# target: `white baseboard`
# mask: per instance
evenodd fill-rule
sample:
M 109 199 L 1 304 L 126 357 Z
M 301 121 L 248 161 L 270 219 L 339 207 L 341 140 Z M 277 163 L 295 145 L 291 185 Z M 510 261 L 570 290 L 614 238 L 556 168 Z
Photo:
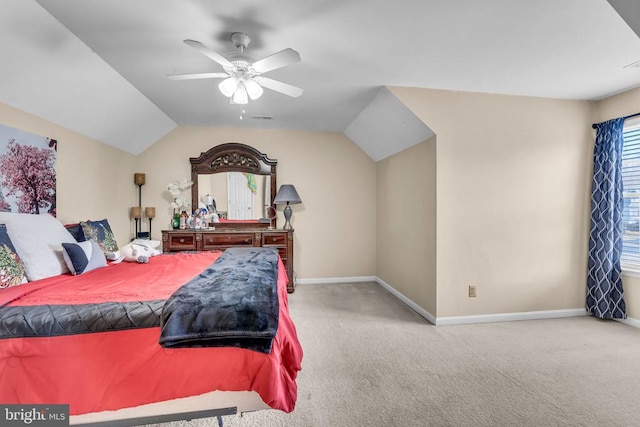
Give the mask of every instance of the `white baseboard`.
M 400 300 L 411 309 L 431 323 L 437 326 L 484 323 L 561 318 L 585 316 L 589 313 L 584 309 L 574 309 L 505 313 L 481 315 L 439 317 L 434 316 L 397 290 L 378 277 L 374 276 L 351 276 L 349 277 L 315 278 L 296 279 L 298 284 L 321 284 L 344 283 L 367 282 L 376 282 Z M 640 328 L 640 320 L 629 317 L 626 319 L 615 319 L 620 322 L 635 327 Z
M 375 282 L 377 277 L 373 276 L 351 276 L 349 277 L 343 277 L 321 278 L 300 278 L 296 280 L 296 284 L 319 284 L 342 283 L 368 282 Z
M 399 299 L 406 305 L 418 314 L 434 325 L 437 325 L 436 317 L 418 305 L 410 299 L 378 277 L 376 277 L 375 281 Z
M 438 317 L 434 316 L 378 277 L 376 277 L 376 282 L 382 286 L 399 299 L 418 314 L 423 317 L 431 323 L 437 326 L 480 323 L 499 322 L 521 320 L 550 319 L 553 318 L 574 317 L 587 315 L 587 311 L 583 309 L 553 310 L 549 311 L 524 312 L 518 313 L 505 313 L 485 315 L 460 316 L 450 317 Z
M 547 319 L 571 317 L 585 316 L 589 313 L 584 309 L 568 309 L 564 310 L 558 310 L 540 311 L 524 312 L 504 313 L 481 315 L 438 317 L 436 320 L 436 326 L 482 323 L 501 322 L 511 321 Z
M 640 328 L 640 320 L 634 318 L 628 317 L 626 318 L 628 319 L 615 319 L 618 321 L 625 324 L 638 328 Z

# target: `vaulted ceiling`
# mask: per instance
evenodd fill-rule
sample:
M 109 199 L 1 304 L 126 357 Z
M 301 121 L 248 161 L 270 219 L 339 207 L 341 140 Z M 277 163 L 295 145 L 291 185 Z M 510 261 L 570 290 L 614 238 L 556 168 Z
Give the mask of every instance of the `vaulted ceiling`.
M 621 0 L 454 0 L 401 0 L 394 2 L 372 2 L 364 0 L 320 0 L 305 2 L 292 0 L 215 2 L 208 0 L 3 0 L 0 18 L 0 101 L 137 155 L 177 125 L 188 125 L 299 129 L 351 133 L 354 129 L 367 127 L 367 117 L 375 117 L 379 108 L 399 109 L 397 114 L 408 114 L 380 88 L 390 85 L 573 99 L 596 100 L 640 85 L 640 67 L 627 66 L 640 61 L 639 13 L 635 3 Z M 233 105 L 219 92 L 216 79 L 176 81 L 165 78 L 174 73 L 222 72 L 221 66 L 183 43 L 184 39 L 197 39 L 219 53 L 236 51 L 229 34 L 240 31 L 248 33 L 252 40 L 246 52 L 257 60 L 288 47 L 300 52 L 302 62 L 269 72 L 267 76 L 305 89 L 303 95 L 295 99 L 267 89 L 261 98 L 245 106 Z M 356 142 L 374 159 L 394 152 L 393 142 L 375 141 L 375 135 Z

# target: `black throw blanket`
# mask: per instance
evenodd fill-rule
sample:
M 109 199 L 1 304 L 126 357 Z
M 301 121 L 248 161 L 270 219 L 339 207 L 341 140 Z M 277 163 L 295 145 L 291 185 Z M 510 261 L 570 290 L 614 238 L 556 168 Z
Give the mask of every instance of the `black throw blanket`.
M 279 308 L 277 282 L 278 274 L 278 250 L 273 248 L 251 247 L 253 248 L 229 248 L 207 269 L 177 290 L 165 303 L 161 316 L 161 335 L 159 341 L 163 347 L 218 347 L 227 346 L 244 348 L 269 354 L 278 326 Z

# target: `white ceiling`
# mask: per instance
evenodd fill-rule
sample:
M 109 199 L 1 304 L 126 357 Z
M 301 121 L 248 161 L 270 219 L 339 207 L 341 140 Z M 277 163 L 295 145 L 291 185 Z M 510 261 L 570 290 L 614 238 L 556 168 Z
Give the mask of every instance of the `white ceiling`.
M 385 85 L 407 86 L 546 97 L 595 100 L 640 85 L 640 68 L 624 66 L 640 60 L 640 39 L 606 0 L 401 0 L 393 2 L 357 0 L 273 1 L 149 0 L 3 0 L 0 21 L 0 100 L 137 155 L 178 124 L 295 129 L 344 132 Z M 220 53 L 235 51 L 228 37 L 233 31 L 247 32 L 253 39 L 246 52 L 257 59 L 288 47 L 299 51 L 302 62 L 270 72 L 266 76 L 303 88 L 305 94 L 295 99 L 267 90 L 262 98 L 247 105 L 244 120 L 239 120 L 241 106 L 229 104 L 217 89 L 218 80 L 172 81 L 164 76 L 174 73 L 219 72 L 222 67 L 181 42 L 186 38 L 197 39 Z M 250 116 L 273 116 L 273 120 L 254 119 Z

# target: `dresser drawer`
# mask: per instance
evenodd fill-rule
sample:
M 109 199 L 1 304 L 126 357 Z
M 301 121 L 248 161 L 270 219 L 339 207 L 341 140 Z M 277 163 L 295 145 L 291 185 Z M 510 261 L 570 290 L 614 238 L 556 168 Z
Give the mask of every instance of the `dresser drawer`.
M 245 234 L 221 234 L 205 233 L 203 236 L 203 249 L 206 250 L 217 249 L 221 246 L 227 247 L 234 246 L 253 246 L 254 240 L 254 235 L 249 233 Z
M 169 246 L 171 251 L 191 250 L 196 251 L 196 238 L 195 234 L 191 233 L 186 233 L 184 234 L 170 234 L 168 238 L 169 238 Z
M 262 236 L 262 246 L 285 246 L 287 242 L 287 234 L 285 233 L 275 234 L 277 233 L 264 233 Z

